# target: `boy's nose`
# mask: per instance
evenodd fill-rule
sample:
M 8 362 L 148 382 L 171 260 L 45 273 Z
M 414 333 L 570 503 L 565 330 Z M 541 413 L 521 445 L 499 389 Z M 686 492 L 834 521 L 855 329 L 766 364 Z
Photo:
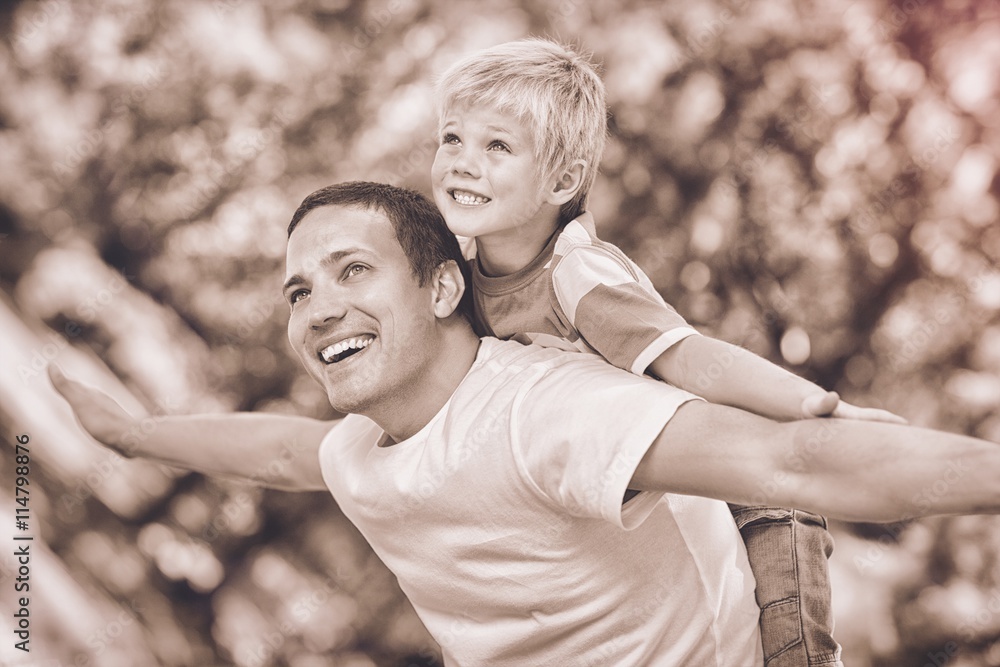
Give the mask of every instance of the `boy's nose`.
M 478 177 L 479 173 L 479 167 L 475 158 L 471 155 L 469 151 L 464 148 L 457 153 L 452 164 L 452 173 L 459 175 L 466 175 L 474 177 Z

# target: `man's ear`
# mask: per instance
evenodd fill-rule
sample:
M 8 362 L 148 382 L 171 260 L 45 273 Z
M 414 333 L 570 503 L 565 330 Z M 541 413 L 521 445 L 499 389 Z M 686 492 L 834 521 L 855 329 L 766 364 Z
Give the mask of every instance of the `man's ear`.
M 433 305 L 435 317 L 443 320 L 453 314 L 460 302 L 465 291 L 465 281 L 460 268 L 454 260 L 447 260 L 439 265 L 435 270 L 433 281 Z
M 570 201 L 576 196 L 583 184 L 587 171 L 587 166 L 584 160 L 576 160 L 566 167 L 555 173 L 551 181 L 551 186 L 547 194 L 546 202 L 558 206 Z

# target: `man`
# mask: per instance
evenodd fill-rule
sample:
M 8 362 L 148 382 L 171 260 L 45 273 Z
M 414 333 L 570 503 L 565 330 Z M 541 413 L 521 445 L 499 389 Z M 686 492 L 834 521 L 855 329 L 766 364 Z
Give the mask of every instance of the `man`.
M 1000 449 L 985 441 L 891 424 L 829 420 L 777 423 L 736 409 L 705 403 L 668 386 L 624 373 L 595 357 L 476 337 L 469 323 L 460 250 L 432 205 L 416 193 L 372 183 L 348 183 L 322 189 L 305 199 L 290 223 L 284 292 L 290 306 L 289 340 L 307 371 L 325 389 L 333 407 L 350 415 L 334 425 L 302 418 L 256 415 L 178 418 L 166 421 L 143 442 L 124 442 L 134 421 L 106 396 L 53 373 L 53 379 L 89 432 L 108 446 L 204 472 L 251 477 L 282 453 L 290 438 L 303 453 L 289 458 L 266 482 L 287 488 L 328 489 L 391 570 L 451 664 L 762 665 L 754 585 L 738 533 L 724 502 L 784 504 L 853 520 L 890 520 L 922 514 L 997 510 L 1000 505 Z M 964 482 L 916 507 L 909 501 L 958 463 Z

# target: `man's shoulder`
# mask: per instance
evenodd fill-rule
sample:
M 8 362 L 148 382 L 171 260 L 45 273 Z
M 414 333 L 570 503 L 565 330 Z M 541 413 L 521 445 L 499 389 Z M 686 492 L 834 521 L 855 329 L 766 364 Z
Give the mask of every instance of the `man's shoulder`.
M 559 373 L 564 372 L 569 373 L 576 369 L 595 368 L 606 370 L 612 374 L 621 373 L 626 376 L 630 374 L 615 367 L 598 355 L 577 350 L 534 344 L 526 344 L 512 340 L 502 340 L 484 336 L 478 365 L 494 372 L 502 372 L 508 376 L 545 374 L 550 371 Z
M 326 442 L 333 442 L 336 447 L 343 447 L 345 443 L 365 445 L 375 445 L 385 433 L 371 418 L 358 414 L 348 414 L 333 423 L 321 443 L 321 452 Z

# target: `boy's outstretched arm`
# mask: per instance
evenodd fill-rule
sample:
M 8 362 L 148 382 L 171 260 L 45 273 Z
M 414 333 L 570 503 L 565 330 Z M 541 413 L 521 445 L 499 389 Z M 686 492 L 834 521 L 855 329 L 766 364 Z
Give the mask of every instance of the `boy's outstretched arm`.
M 97 389 L 68 378 L 53 364 L 49 364 L 49 376 L 56 390 L 67 400 L 81 425 L 95 440 L 125 456 L 147 458 L 210 475 L 232 477 L 267 486 L 289 490 L 318 490 L 326 488 L 319 468 L 318 451 L 322 440 L 335 424 L 303 417 L 253 413 L 158 417 L 151 421 L 130 415 L 112 397 Z
M 814 417 L 829 417 L 905 423 L 903 419 L 885 410 L 858 407 L 840 400 L 836 393 L 827 391 L 812 383 L 743 348 L 706 336 L 689 336 L 671 347 L 653 361 L 647 371 L 675 386 L 696 394 L 713 403 L 740 408 L 770 418 L 783 421 Z
M 1000 445 L 975 438 L 898 424 L 839 419 L 821 420 L 812 419 L 781 423 L 729 407 L 694 400 L 681 406 L 642 458 L 631 479 L 630 488 L 710 497 L 741 504 L 795 507 L 850 521 L 896 521 L 937 514 L 1000 513 Z

